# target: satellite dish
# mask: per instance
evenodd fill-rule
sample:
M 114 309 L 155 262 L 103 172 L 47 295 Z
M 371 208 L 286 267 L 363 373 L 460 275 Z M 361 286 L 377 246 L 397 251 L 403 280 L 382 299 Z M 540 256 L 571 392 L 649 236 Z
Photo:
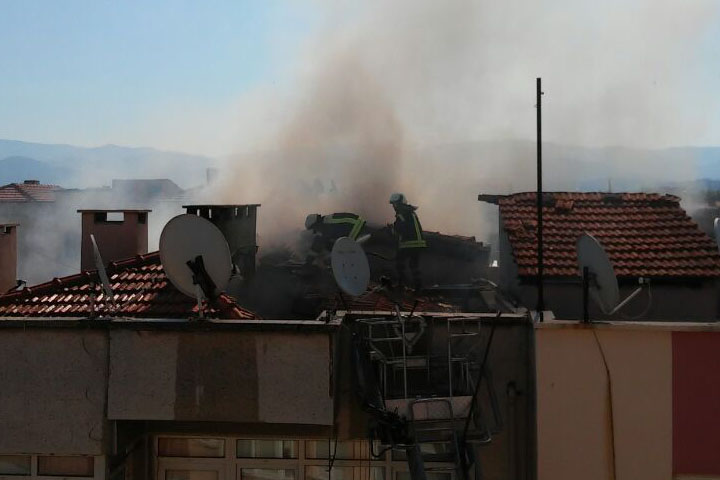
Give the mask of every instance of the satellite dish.
M 198 284 L 188 262 L 196 262 L 199 256 L 202 265 L 218 291 L 224 291 L 228 284 L 232 271 L 232 261 L 227 241 L 220 230 L 209 221 L 196 215 L 188 214 L 182 214 L 171 219 L 164 227 L 160 237 L 160 259 L 166 275 L 171 282 L 179 291 L 193 298 L 198 297 Z
M 606 314 L 612 313 L 618 305 L 619 301 L 619 289 L 617 279 L 612 265 L 605 251 L 598 241 L 592 235 L 585 233 L 577 240 L 577 254 L 581 277 L 583 275 L 584 267 L 587 267 L 589 272 L 594 278 L 590 283 L 590 291 L 594 299 L 599 305 L 602 311 Z
M 720 252 L 720 218 L 715 217 L 714 222 L 714 228 L 715 240 L 719 250 Z
M 335 280 L 341 290 L 351 296 L 358 296 L 362 294 L 367 290 L 370 278 L 370 270 L 367 258 L 361 246 L 355 241 L 347 237 L 340 237 L 335 242 L 331 254 L 331 266 Z

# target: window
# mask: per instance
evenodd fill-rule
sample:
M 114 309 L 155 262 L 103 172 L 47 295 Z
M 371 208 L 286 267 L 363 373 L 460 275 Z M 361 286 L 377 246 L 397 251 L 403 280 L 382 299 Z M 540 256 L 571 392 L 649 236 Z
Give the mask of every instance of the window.
M 0 475 L 30 475 L 31 463 L 31 456 L 27 455 L 0 455 Z
M 94 477 L 94 458 L 81 456 L 38 456 L 38 475 L 57 476 L 90 477 Z
M 236 454 L 238 458 L 267 458 L 290 459 L 298 458 L 298 442 L 293 440 L 248 440 L 242 439 L 237 441 L 236 448 Z
M 426 480 L 452 480 L 452 473 L 448 472 L 426 472 Z M 395 480 L 411 480 L 411 476 L 409 472 L 405 471 L 396 472 Z
M 438 443 L 424 443 L 420 444 L 420 449 L 424 460 L 427 461 L 454 462 L 455 460 L 454 450 L 449 442 L 440 442 Z M 408 459 L 405 450 L 392 450 L 392 459 L 395 461 L 405 461 Z
M 330 476 L 328 473 L 328 468 L 325 464 L 324 466 L 307 466 L 305 469 L 305 480 L 384 480 L 385 476 L 385 469 L 382 467 L 363 467 L 333 466 Z
M 249 468 L 241 468 L 241 480 L 295 480 L 296 476 L 296 471 L 293 469 L 283 469 Z
M 172 457 L 220 458 L 225 457 L 225 442 L 223 439 L 209 438 L 164 438 L 162 437 L 158 439 L 158 452 L 159 456 Z
M 354 446 L 358 442 L 348 441 L 340 441 L 336 442 L 328 440 L 321 440 L 317 441 L 305 441 L 305 457 L 311 459 L 329 459 L 333 452 L 335 459 L 349 460 L 352 459 L 359 459 L 363 458 L 360 454 L 356 454 Z
M 165 473 L 165 480 L 218 480 L 218 471 L 212 470 L 167 470 Z

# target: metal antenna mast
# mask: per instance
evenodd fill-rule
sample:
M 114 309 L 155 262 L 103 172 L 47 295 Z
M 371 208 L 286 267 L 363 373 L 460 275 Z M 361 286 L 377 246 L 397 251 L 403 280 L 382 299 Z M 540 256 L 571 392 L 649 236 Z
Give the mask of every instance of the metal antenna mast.
M 543 198 L 542 175 L 542 155 L 541 132 L 541 97 L 543 93 L 541 87 L 541 78 L 536 78 L 536 98 L 537 128 L 537 238 L 538 242 L 537 251 L 537 261 L 538 267 L 537 274 L 538 294 L 536 310 L 539 316 L 539 321 L 543 322 L 543 314 L 545 307 L 544 301 L 543 266 Z

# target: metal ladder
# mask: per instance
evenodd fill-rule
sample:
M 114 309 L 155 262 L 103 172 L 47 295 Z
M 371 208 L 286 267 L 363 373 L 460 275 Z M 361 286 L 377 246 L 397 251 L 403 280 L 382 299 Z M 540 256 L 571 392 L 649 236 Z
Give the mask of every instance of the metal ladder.
M 423 461 L 452 463 L 452 465 L 445 466 L 425 467 L 425 473 L 438 472 L 455 472 L 459 479 L 463 478 L 460 459 L 460 448 L 452 403 L 448 398 L 419 398 L 408 402 L 410 423 L 415 442 L 420 451 Z M 424 414 L 418 414 L 423 406 Z

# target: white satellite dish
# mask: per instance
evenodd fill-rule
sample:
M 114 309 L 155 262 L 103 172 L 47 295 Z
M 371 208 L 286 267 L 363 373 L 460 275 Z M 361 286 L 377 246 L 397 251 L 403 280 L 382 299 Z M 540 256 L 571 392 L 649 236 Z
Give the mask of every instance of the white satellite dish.
M 720 218 L 715 217 L 714 222 L 714 228 L 715 240 L 719 250 L 720 252 Z
M 193 277 L 193 273 L 187 262 L 202 258 L 205 270 L 219 291 L 224 291 L 228 284 L 232 271 L 232 261 L 227 241 L 220 230 L 209 221 L 196 215 L 188 214 L 182 214 L 171 219 L 164 227 L 160 237 L 160 259 L 166 275 L 171 282 L 179 291 L 193 298 L 199 297 L 199 288 Z
M 612 265 L 605 251 L 598 241 L 591 235 L 585 233 L 577 240 L 577 250 L 578 262 L 581 276 L 583 275 L 584 267 L 587 267 L 589 272 L 594 278 L 590 285 L 590 291 L 594 299 L 599 305 L 602 311 L 607 314 L 613 311 L 618 304 L 619 300 L 619 289 L 617 279 Z
M 367 258 L 361 246 L 355 241 L 347 237 L 340 237 L 335 242 L 331 254 L 331 266 L 335 280 L 341 290 L 351 296 L 358 296 L 362 294 L 367 290 L 370 278 L 370 270 Z

